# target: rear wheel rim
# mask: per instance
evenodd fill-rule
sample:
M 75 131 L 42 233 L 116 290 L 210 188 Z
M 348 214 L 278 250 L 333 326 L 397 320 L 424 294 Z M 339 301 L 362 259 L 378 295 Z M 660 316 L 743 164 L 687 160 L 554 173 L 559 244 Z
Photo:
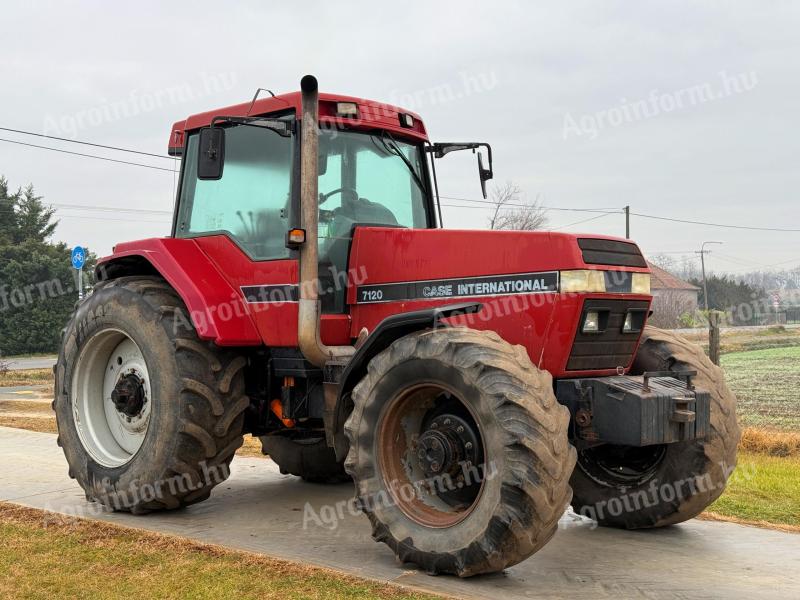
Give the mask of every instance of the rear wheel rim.
M 585 474 L 596 482 L 607 487 L 633 487 L 641 485 L 654 477 L 662 463 L 666 454 L 666 445 L 657 445 L 638 447 L 606 444 L 578 452 L 578 465 Z
M 424 526 L 435 528 L 451 527 L 466 519 L 479 502 L 483 490 L 484 444 L 482 431 L 470 409 L 450 387 L 437 383 L 425 383 L 408 387 L 394 395 L 385 405 L 379 422 L 377 434 L 377 457 L 384 488 L 389 492 L 393 504 L 399 508 L 406 517 Z
M 143 444 L 150 424 L 152 411 L 152 388 L 146 362 L 138 345 L 124 332 L 113 328 L 96 334 L 85 343 L 76 365 L 72 381 L 71 405 L 74 422 L 82 446 L 95 462 L 109 468 L 121 467 L 131 461 Z

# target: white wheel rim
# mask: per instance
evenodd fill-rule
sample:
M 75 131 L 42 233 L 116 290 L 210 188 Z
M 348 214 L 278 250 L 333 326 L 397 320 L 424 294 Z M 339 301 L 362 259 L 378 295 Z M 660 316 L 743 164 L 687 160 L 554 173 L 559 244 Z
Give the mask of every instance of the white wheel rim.
M 85 344 L 77 363 L 72 382 L 72 413 L 80 440 L 87 453 L 98 463 L 107 467 L 119 467 L 129 462 L 141 448 L 149 426 L 152 406 L 151 385 L 147 366 L 141 351 L 132 339 L 119 330 L 106 330 L 95 335 Z M 112 393 L 122 379 L 129 377 L 141 384 L 143 400 L 140 407 L 131 414 L 118 410 L 112 398 Z

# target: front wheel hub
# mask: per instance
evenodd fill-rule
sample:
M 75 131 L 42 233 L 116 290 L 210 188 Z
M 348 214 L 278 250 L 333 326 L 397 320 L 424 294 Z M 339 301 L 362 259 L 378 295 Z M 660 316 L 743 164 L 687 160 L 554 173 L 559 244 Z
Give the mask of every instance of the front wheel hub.
M 479 451 L 479 445 L 478 436 L 469 423 L 464 419 L 458 416 L 450 414 L 444 414 L 438 416 L 430 422 L 417 441 L 417 453 L 418 465 L 427 478 L 446 474 L 456 477 L 462 468 L 476 464 Z

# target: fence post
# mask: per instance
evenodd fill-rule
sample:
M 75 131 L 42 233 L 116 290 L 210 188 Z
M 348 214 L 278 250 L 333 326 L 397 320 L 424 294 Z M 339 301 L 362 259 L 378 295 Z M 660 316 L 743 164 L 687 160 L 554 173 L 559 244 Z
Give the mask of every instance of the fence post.
M 708 315 L 709 321 L 709 356 L 711 361 L 716 365 L 720 365 L 720 312 L 711 310 Z

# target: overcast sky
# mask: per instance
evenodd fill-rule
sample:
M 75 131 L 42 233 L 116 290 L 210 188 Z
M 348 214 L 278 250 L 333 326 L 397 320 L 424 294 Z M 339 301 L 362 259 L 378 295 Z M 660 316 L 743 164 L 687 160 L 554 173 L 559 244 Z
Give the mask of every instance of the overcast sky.
M 616 214 L 550 211 L 550 227 L 624 236 L 623 205 L 635 213 L 735 225 L 798 229 L 800 174 L 800 4 L 787 2 L 715 3 L 651 2 L 406 2 L 386 7 L 379 2 L 144 2 L 3 2 L 0 126 L 165 154 L 171 124 L 191 114 L 251 99 L 258 86 L 281 92 L 298 90 L 301 75 L 315 73 L 323 90 L 400 104 L 421 114 L 434 141 L 489 141 L 494 149 L 496 182 L 512 180 L 550 208 L 607 208 Z M 169 172 L 83 158 L 0 142 L 0 171 L 14 188 L 33 182 L 38 193 L 54 204 L 143 209 L 141 213 L 59 208 L 58 239 L 108 253 L 116 241 L 168 234 L 173 202 L 174 176 Z M 724 241 L 708 259 L 714 271 L 743 272 L 764 265 L 780 268 L 800 266 L 800 233 L 734 230 L 633 217 L 632 236 L 647 253 L 691 253 L 705 240 Z M 440 161 L 440 188 L 445 197 L 480 199 L 474 156 L 461 153 Z M 0 131 L 0 137 L 171 168 L 172 161 L 103 151 Z M 447 199 L 444 215 L 448 227 L 483 227 L 488 211 Z

